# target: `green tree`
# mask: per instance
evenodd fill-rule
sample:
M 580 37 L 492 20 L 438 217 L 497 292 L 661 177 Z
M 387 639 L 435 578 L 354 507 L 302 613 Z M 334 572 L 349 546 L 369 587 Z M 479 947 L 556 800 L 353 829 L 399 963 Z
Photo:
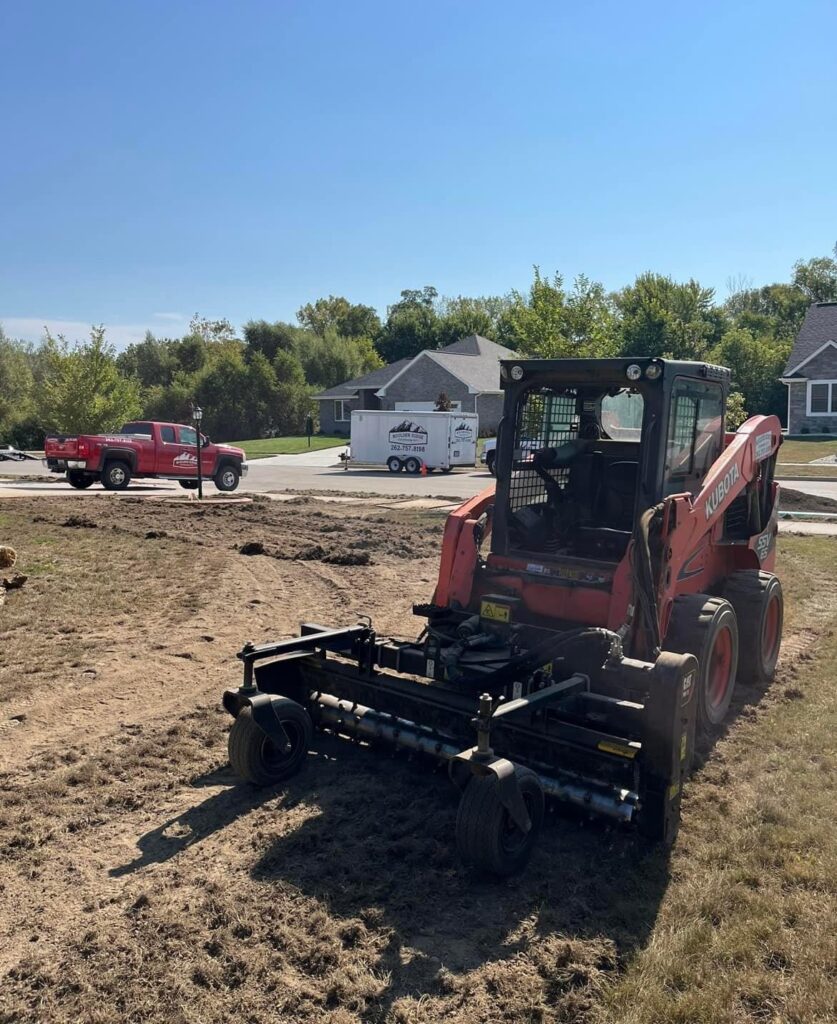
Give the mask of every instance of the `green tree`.
M 757 336 L 745 328 L 733 328 L 726 332 L 718 343 L 708 354 L 708 360 L 731 368 L 734 387 L 742 394 L 744 403 L 751 414 L 775 414 L 783 418 L 786 413 L 787 391 L 779 379 L 789 355 L 792 344 L 791 339 L 776 339 L 768 335 Z
M 544 358 L 556 358 L 574 354 L 574 350 L 566 332 L 566 298 L 561 275 L 556 273 L 550 278 L 541 274 L 539 267 L 535 266 L 533 281 L 526 295 L 513 289 L 509 297 L 510 301 L 500 320 L 499 341 L 528 355 Z
M 148 330 L 142 342 L 131 344 L 116 357 L 117 366 L 123 375 L 137 378 L 145 389 L 170 385 L 177 366 L 177 361 L 172 351 L 172 342 L 168 339 L 159 340 Z
M 424 349 L 435 349 L 439 347 L 439 317 L 434 306 L 439 295 L 434 287 L 428 286 L 421 290 L 403 290 L 399 301 L 388 308 L 386 321 L 376 341 L 377 350 L 386 363 L 394 362 L 402 358 L 415 356 Z
M 674 282 L 670 277 L 648 272 L 639 276 L 633 285 L 625 287 L 614 297 L 620 318 L 618 327 L 619 351 L 625 356 L 665 356 L 677 359 L 703 359 L 714 344 L 718 342 L 726 326 L 725 314 L 714 306 L 714 289 L 704 287 L 692 279 L 685 283 Z
M 725 313 L 735 326 L 744 328 L 756 335 L 770 335 L 777 338 L 794 339 L 799 330 L 810 303 L 808 295 L 796 285 L 777 283 L 756 288 L 743 288 L 733 291 L 724 304 Z
M 271 323 L 264 320 L 246 322 L 243 330 L 244 338 L 248 350 L 261 352 L 270 362 L 274 359 L 278 351 L 292 351 L 309 337 L 309 332 L 290 324 L 282 322 Z
M 31 354 L 27 346 L 7 338 L 0 325 L 0 442 L 7 444 L 19 444 L 16 439 L 18 428 L 31 417 L 34 411 L 34 381 Z
M 343 337 L 361 337 L 376 338 L 380 331 L 381 323 L 377 313 L 372 306 L 351 303 L 344 297 L 330 295 L 326 298 L 321 298 L 300 308 L 297 313 L 297 319 L 302 326 L 321 336 L 330 330 Z
M 494 297 L 481 297 L 471 298 L 461 296 L 442 299 L 437 305 L 438 322 L 437 331 L 437 343 L 441 349 L 465 337 L 475 334 L 495 340 L 497 336 L 499 317 L 509 304 L 508 300 Z
M 296 347 L 296 354 L 303 369 L 306 382 L 318 389 L 326 389 L 347 380 L 362 376 L 384 364 L 370 340 L 365 338 L 342 338 L 329 328 L 323 336 L 309 335 L 305 343 Z
M 306 414 L 313 411 L 314 403 L 311 397 L 311 389 L 307 386 L 304 372 L 298 358 L 292 353 L 280 350 L 272 363 L 277 382 L 277 400 L 274 433 L 280 435 L 302 433 Z
M 48 332 L 44 346 L 44 378 L 37 397 L 38 414 L 45 428 L 65 432 L 99 432 L 112 430 L 141 413 L 141 405 L 138 381 L 122 376 L 117 366 L 113 347 L 106 343 L 104 326 L 92 326 L 90 341 L 70 346 L 62 335 L 54 339 Z
M 728 431 L 736 431 L 749 416 L 746 410 L 744 397 L 740 392 L 734 391 L 729 394 L 726 409 L 726 425 Z
M 818 257 L 805 261 L 801 260 L 794 264 L 792 281 L 793 285 L 801 290 L 811 302 L 824 302 L 837 301 L 837 260 L 829 257 Z M 834 253 L 837 255 L 837 246 Z

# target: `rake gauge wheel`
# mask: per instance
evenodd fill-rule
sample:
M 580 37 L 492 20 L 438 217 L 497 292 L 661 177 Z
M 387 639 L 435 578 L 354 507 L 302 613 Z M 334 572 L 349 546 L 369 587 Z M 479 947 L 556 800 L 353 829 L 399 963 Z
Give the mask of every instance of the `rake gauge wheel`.
M 282 752 L 254 721 L 249 707 L 242 708 L 235 720 L 229 734 L 228 751 L 230 764 L 235 773 L 243 780 L 259 786 L 269 786 L 295 775 L 301 768 L 311 743 L 313 728 L 309 714 L 302 706 L 287 698 L 279 698 L 274 703 L 279 719 L 291 743 L 289 751 Z
M 502 877 L 506 877 L 520 872 L 528 862 L 541 829 L 544 812 L 544 794 L 537 776 L 529 769 L 517 766 L 515 772 L 531 822 L 529 833 L 523 833 L 515 824 L 499 799 L 497 783 L 492 776 L 472 776 L 461 796 L 456 823 L 456 840 L 459 853 L 465 863 L 487 873 Z

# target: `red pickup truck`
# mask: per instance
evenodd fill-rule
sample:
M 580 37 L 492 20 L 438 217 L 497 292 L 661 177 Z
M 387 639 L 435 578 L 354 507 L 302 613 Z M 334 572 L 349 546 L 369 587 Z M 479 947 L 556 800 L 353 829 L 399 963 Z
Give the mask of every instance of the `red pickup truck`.
M 186 489 L 197 489 L 197 435 L 194 427 L 170 423 L 137 421 L 126 423 L 118 434 L 63 436 L 47 437 L 45 443 L 45 460 L 50 472 L 66 473 L 68 481 L 74 488 L 85 489 L 98 480 L 107 490 L 124 490 L 133 478 L 163 478 L 176 480 Z M 214 482 L 219 491 L 235 491 L 248 468 L 245 453 L 239 448 L 214 444 L 202 435 L 201 466 L 203 478 Z

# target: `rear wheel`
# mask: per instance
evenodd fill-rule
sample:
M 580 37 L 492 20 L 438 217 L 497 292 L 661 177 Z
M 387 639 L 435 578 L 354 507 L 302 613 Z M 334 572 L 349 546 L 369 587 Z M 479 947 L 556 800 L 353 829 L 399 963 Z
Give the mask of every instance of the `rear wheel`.
M 253 721 L 251 709 L 247 707 L 242 708 L 235 720 L 229 734 L 228 751 L 230 764 L 235 773 L 245 781 L 261 786 L 271 785 L 290 777 L 300 770 L 310 745 L 313 731 L 310 715 L 302 706 L 287 698 L 278 698 L 274 703 L 280 721 L 290 741 L 290 749 L 284 752 L 279 749 L 262 729 Z
M 387 461 L 387 467 L 391 473 L 398 473 L 403 469 L 401 459 L 395 456 L 391 456 Z
M 183 489 L 190 490 L 194 490 L 198 488 L 198 480 L 179 480 L 179 484 Z
M 231 463 L 227 463 L 219 469 L 214 478 L 215 485 L 218 490 L 224 492 L 231 492 L 236 490 L 238 486 L 240 478 L 240 473 L 238 467 Z
M 503 877 L 517 873 L 524 868 L 529 859 L 541 829 L 544 812 L 544 794 L 537 776 L 529 769 L 518 766 L 514 770 L 532 825 L 527 833 L 522 832 L 514 822 L 500 800 L 497 782 L 493 776 L 472 776 L 462 795 L 457 813 L 456 830 L 457 849 L 464 862 L 480 870 Z
M 496 456 L 494 452 L 489 452 L 486 456 L 485 464 L 489 472 L 492 476 L 496 475 L 495 472 L 495 460 Z
M 131 471 L 129 466 L 126 462 L 119 460 L 113 460 L 106 463 L 101 475 L 101 481 L 105 489 L 115 491 L 127 489 L 131 479 Z
M 76 489 L 85 489 L 91 486 L 95 481 L 95 476 L 84 472 L 80 470 L 69 470 L 67 473 L 67 479 L 70 485 Z
M 406 472 L 412 474 L 418 474 L 421 469 L 421 461 L 415 457 L 410 457 L 404 461 L 404 467 Z
M 699 661 L 696 718 L 697 728 L 708 733 L 722 723 L 727 714 L 733 693 L 739 657 L 738 627 L 735 612 L 726 599 L 699 594 L 676 597 L 663 649 L 678 653 L 692 653 Z
M 728 579 L 724 588 L 724 597 L 730 602 L 737 616 L 740 641 L 740 651 L 738 679 L 748 684 L 763 685 L 770 682 L 774 677 L 781 644 L 783 621 L 783 593 L 779 578 L 768 572 L 756 570 L 746 570 L 733 573 Z

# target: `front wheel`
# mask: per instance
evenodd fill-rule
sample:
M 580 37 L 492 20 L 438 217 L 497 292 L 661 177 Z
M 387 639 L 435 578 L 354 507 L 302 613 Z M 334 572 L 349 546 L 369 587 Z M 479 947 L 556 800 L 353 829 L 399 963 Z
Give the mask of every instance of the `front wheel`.
M 495 470 L 495 455 L 493 452 L 486 455 L 486 459 L 485 461 L 486 467 L 491 475 L 494 476 L 496 475 Z
M 68 470 L 67 475 L 68 482 L 74 489 L 85 489 L 91 486 L 95 481 L 95 476 L 79 470 Z
M 402 462 L 397 456 L 391 456 L 387 461 L 387 468 L 392 473 L 399 473 L 402 469 Z
M 105 489 L 113 491 L 123 490 L 127 488 L 131 479 L 131 471 L 129 465 L 125 462 L 120 460 L 108 461 L 105 466 L 101 476 L 101 481 Z
M 253 720 L 250 707 L 242 708 L 235 720 L 229 734 L 228 743 L 228 752 L 230 764 L 234 772 L 243 780 L 259 786 L 269 786 L 290 777 L 299 771 L 310 747 L 313 729 L 309 714 L 302 706 L 288 698 L 277 698 L 273 703 L 279 720 L 290 742 L 290 748 L 286 751 L 279 750 L 269 737 Z
M 533 771 L 517 765 L 514 772 L 532 825 L 527 833 L 522 832 L 514 822 L 500 800 L 497 781 L 493 776 L 475 776 L 470 779 L 461 797 L 456 820 L 456 840 L 459 853 L 464 862 L 480 870 L 502 877 L 506 877 L 520 872 L 528 862 L 541 829 L 544 813 L 544 794 L 539 780 Z
M 230 464 L 225 464 L 218 472 L 214 478 L 215 485 L 218 490 L 224 492 L 231 492 L 236 490 L 238 486 L 240 478 L 240 473 L 236 465 Z
M 702 594 L 693 594 L 676 597 L 663 649 L 678 653 L 692 653 L 699 662 L 696 721 L 698 729 L 705 733 L 711 733 L 723 722 L 731 703 L 739 660 L 739 634 L 735 611 L 727 600 Z

